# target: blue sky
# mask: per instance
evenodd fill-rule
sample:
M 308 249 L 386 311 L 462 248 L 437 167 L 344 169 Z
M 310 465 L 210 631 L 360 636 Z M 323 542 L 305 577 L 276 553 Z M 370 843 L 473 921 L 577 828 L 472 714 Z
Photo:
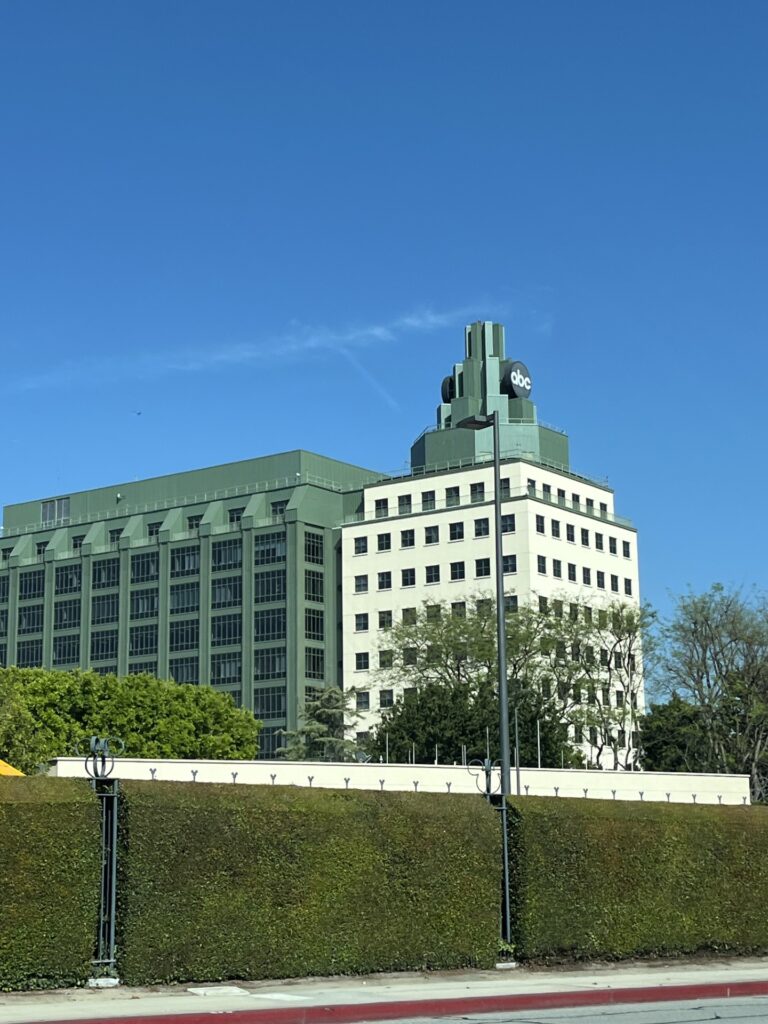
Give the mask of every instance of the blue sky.
M 6 503 L 301 447 L 381 470 L 403 469 L 411 441 L 433 420 L 441 379 L 462 355 L 462 325 L 478 318 L 505 322 L 509 354 L 529 364 L 541 419 L 569 430 L 574 469 L 608 479 L 617 492 L 617 509 L 639 525 L 643 596 L 664 607 L 668 593 L 721 581 L 766 587 L 766 441 L 768 183 L 768 7 L 763 0 L 646 2 L 351 2 L 50 2 L 0 4 L 0 400 L 4 414 L 0 502 Z

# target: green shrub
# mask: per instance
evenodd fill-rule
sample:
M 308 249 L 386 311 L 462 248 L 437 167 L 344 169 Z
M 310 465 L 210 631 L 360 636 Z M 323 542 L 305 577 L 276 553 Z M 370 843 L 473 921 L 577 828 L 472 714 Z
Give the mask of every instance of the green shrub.
M 0 779 L 0 986 L 2 990 L 40 988 L 82 984 L 90 974 L 98 922 L 98 906 L 100 882 L 100 830 L 98 801 L 86 782 L 45 777 Z
M 500 839 L 496 813 L 476 797 L 184 783 L 125 782 L 122 788 L 119 869 L 118 948 L 120 976 L 131 985 L 180 980 L 246 979 L 491 965 L 498 944 Z
M 750 952 L 768 950 L 768 808 L 715 807 L 547 798 L 527 798 L 511 800 L 510 827 L 516 951 L 522 959 L 621 957 L 640 955 L 675 955 L 703 950 Z

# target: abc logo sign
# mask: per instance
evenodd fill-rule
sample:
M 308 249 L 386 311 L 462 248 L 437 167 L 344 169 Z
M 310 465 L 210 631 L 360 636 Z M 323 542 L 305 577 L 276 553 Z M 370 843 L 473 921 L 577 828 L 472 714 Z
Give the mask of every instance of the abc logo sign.
M 532 381 L 527 367 L 522 362 L 516 361 L 506 365 L 502 376 L 501 387 L 502 392 L 512 398 L 528 398 L 532 388 Z

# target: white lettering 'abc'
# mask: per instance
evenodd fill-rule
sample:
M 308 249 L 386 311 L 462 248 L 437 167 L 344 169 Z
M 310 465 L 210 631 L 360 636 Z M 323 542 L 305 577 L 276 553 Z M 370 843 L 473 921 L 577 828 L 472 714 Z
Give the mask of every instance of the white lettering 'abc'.
M 501 382 L 501 388 L 502 392 L 512 398 L 528 398 L 532 388 L 532 379 L 526 366 L 522 362 L 516 361 L 506 365 Z

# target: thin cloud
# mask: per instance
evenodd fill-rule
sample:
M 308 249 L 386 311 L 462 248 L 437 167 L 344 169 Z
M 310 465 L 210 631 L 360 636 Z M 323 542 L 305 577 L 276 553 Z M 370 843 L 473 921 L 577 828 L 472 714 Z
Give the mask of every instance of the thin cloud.
M 477 307 L 464 307 L 446 311 L 436 311 L 426 307 L 398 317 L 388 322 L 363 325 L 337 330 L 294 324 L 283 335 L 271 336 L 257 342 L 241 343 L 183 353 L 163 351 L 125 358 L 106 358 L 89 362 L 89 378 L 93 384 L 153 379 L 176 373 L 192 374 L 215 371 L 220 368 L 279 362 L 315 352 L 334 352 L 346 357 L 366 377 L 367 372 L 360 361 L 353 355 L 375 344 L 393 344 L 403 337 L 416 332 L 428 333 L 463 322 L 477 314 Z M 42 372 L 6 381 L 6 391 L 23 392 L 56 389 L 82 380 L 82 365 L 68 360 Z M 386 401 L 397 408 L 395 400 L 379 389 Z M 503 312 L 496 307 L 495 315 Z

